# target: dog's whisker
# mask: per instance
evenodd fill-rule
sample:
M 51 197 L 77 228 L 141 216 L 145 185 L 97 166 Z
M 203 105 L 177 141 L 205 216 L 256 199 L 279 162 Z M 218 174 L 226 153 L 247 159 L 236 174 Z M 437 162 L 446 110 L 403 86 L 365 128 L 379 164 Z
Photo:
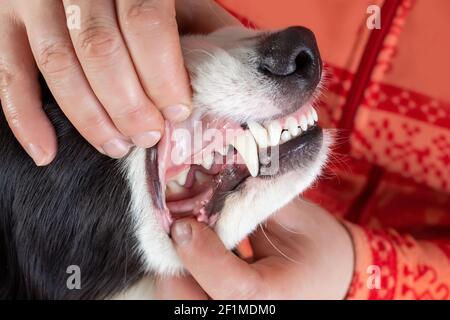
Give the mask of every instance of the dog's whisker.
M 213 59 L 215 58 L 213 54 L 210 52 L 204 49 L 189 49 L 191 50 L 186 50 L 186 54 L 190 54 L 196 52 L 198 52 L 203 53 L 207 55 L 211 58 Z
M 299 235 L 303 235 L 303 233 L 295 231 L 291 229 L 276 221 L 274 222 L 277 224 L 286 231 L 292 234 Z
M 207 2 L 208 4 L 208 8 L 211 12 L 224 26 L 227 25 L 227 21 L 223 18 L 225 17 L 219 15 L 217 10 L 214 10 L 213 6 L 213 2 Z
M 297 260 L 290 257 L 286 254 L 274 244 L 272 240 L 268 237 L 267 233 L 266 233 L 262 224 L 260 224 L 260 228 L 264 236 L 271 246 L 282 256 L 286 259 L 293 263 L 300 265 L 303 265 L 303 263 Z

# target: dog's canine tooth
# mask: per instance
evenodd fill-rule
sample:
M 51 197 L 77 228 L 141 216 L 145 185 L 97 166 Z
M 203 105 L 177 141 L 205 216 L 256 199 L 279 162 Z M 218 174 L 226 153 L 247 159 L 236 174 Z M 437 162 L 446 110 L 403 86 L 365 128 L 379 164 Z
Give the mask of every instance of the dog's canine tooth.
M 245 162 L 250 173 L 254 177 L 258 176 L 259 169 L 259 165 L 258 148 L 255 140 L 251 132 L 247 130 L 242 134 L 235 137 L 232 144 L 237 151 L 241 156 Z
M 302 130 L 302 131 L 306 131 L 308 128 L 308 120 L 306 116 L 304 115 L 303 114 L 300 118 L 299 124 Z
M 300 129 L 298 128 L 298 124 L 297 120 L 293 117 L 289 117 L 286 121 L 286 126 L 289 131 L 289 132 L 292 137 L 296 137 L 300 132 Z
M 270 146 L 275 146 L 279 144 L 280 140 L 281 133 L 282 131 L 282 127 L 279 121 L 275 120 L 275 121 L 270 122 L 267 128 L 267 129 L 269 133 L 269 140 Z
M 286 142 L 290 140 L 291 138 L 292 140 L 292 134 L 291 136 L 290 131 L 283 131 L 281 135 L 281 142 Z
M 268 146 L 269 139 L 267 130 L 261 125 L 259 123 L 251 121 L 252 122 L 248 122 L 248 127 L 260 148 L 267 148 Z
M 313 118 L 315 122 L 318 122 L 318 116 L 317 112 L 314 107 L 311 107 L 312 113 Z

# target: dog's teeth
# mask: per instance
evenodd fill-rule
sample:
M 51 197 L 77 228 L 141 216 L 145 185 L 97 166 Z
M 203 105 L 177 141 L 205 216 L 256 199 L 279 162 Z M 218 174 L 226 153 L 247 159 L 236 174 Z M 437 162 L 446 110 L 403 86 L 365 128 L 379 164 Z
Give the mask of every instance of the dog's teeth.
M 297 120 L 293 117 L 289 117 L 286 121 L 286 126 L 289 131 L 290 135 L 292 135 L 292 137 L 296 137 L 300 132 L 300 129 L 298 128 L 298 124 Z
M 186 182 L 187 178 L 190 168 L 187 168 L 179 173 L 172 179 L 170 180 L 175 181 L 181 186 L 184 186 Z
M 208 170 L 210 170 L 214 162 L 214 158 L 212 154 L 203 154 L 202 165 L 202 166 Z
M 281 142 L 283 142 L 283 143 L 290 140 L 292 137 L 289 131 L 283 131 L 281 135 Z
M 311 107 L 309 108 L 308 109 L 307 114 L 307 118 L 308 124 L 309 126 L 313 126 L 315 123 L 314 117 L 313 114 L 312 107 Z
M 275 146 L 279 144 L 281 134 L 282 130 L 281 123 L 280 125 L 279 121 L 272 121 L 268 126 L 267 131 L 268 129 L 269 135 L 269 140 L 270 146 Z
M 228 146 L 221 148 L 215 150 L 220 154 L 220 155 L 225 156 L 227 155 L 230 149 L 230 145 L 226 145 Z
M 269 139 L 267 130 L 261 125 L 258 123 L 252 121 L 248 123 L 248 127 L 250 131 L 255 139 L 260 148 L 267 148 L 268 146 L 268 141 Z
M 200 171 L 196 171 L 195 173 L 195 177 L 198 182 L 200 183 L 204 183 L 210 180 L 210 177 L 206 174 Z
M 312 113 L 313 118 L 315 122 L 318 122 L 318 116 L 317 112 L 314 107 L 311 107 Z
M 299 124 L 302 130 L 302 131 L 306 131 L 308 128 L 308 120 L 306 116 L 304 115 L 302 115 L 300 119 L 300 120 Z
M 256 142 L 253 136 L 248 130 L 236 137 L 235 138 L 232 144 L 239 153 L 245 162 L 250 173 L 254 177 L 258 176 L 259 168 L 258 150 Z
M 178 184 L 178 182 L 174 181 L 168 181 L 167 184 L 167 193 L 172 194 L 179 194 L 185 191 L 187 189 Z

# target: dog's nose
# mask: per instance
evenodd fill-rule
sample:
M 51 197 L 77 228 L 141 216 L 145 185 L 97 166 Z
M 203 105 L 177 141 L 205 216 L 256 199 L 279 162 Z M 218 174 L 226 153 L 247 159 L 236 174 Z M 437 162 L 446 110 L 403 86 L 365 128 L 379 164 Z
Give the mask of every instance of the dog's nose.
M 279 77 L 297 79 L 305 81 L 306 87 L 315 87 L 319 83 L 322 69 L 322 63 L 314 34 L 309 29 L 302 27 L 291 27 L 284 30 L 272 34 L 266 37 L 261 41 L 259 50 L 260 56 L 260 69 L 267 75 L 279 79 Z

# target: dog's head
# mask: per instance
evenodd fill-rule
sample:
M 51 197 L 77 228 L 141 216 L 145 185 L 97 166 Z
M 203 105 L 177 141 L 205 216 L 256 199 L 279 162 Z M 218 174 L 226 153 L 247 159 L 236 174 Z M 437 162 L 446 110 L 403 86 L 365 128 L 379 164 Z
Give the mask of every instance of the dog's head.
M 206 36 L 187 36 L 182 39 L 184 58 L 190 75 L 194 96 L 194 112 L 190 119 L 178 125 L 167 125 L 165 136 L 157 148 L 149 150 L 135 149 L 125 161 L 124 165 L 132 194 L 131 210 L 136 221 L 137 234 L 149 271 L 176 273 L 182 268 L 169 238 L 170 225 L 175 219 L 189 215 L 211 225 L 228 248 L 232 248 L 270 215 L 285 205 L 306 188 L 316 179 L 325 161 L 330 140 L 327 133 L 317 126 L 317 113 L 311 105 L 319 89 L 322 72 L 322 63 L 313 33 L 303 27 L 293 27 L 277 32 L 263 32 L 230 26 Z

